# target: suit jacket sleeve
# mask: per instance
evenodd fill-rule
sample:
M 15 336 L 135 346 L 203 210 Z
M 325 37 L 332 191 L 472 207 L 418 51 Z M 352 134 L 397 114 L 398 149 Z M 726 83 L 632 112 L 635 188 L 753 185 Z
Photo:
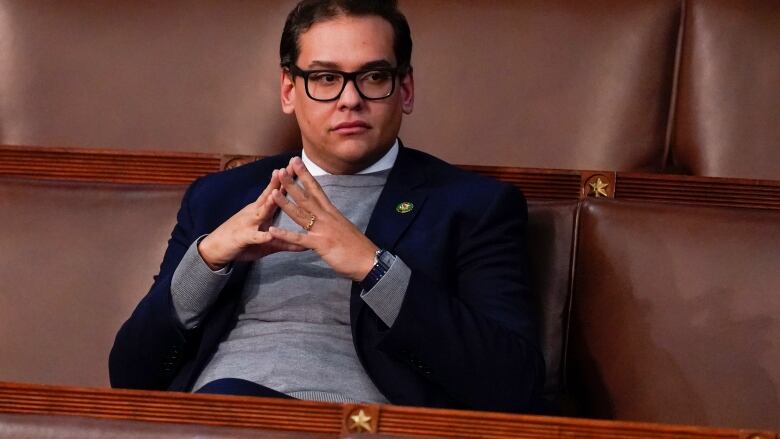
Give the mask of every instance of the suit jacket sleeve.
M 445 281 L 435 281 L 422 270 L 413 270 L 403 304 L 396 320 L 378 343 L 377 348 L 405 362 L 466 408 L 505 411 L 533 411 L 538 403 L 544 380 L 544 362 L 537 343 L 537 309 L 528 287 L 525 229 L 527 218 L 527 208 L 522 195 L 510 185 L 502 184 L 488 203 L 478 203 L 480 214 L 465 223 L 451 239 L 454 264 Z

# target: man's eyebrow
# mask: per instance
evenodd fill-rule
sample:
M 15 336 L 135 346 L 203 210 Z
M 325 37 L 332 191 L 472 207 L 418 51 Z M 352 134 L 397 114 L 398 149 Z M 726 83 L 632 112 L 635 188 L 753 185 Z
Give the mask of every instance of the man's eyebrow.
M 332 69 L 338 69 L 339 65 L 333 62 L 323 61 L 314 60 L 306 67 L 309 69 L 315 68 Z
M 327 69 L 340 70 L 340 65 L 334 62 L 314 60 L 306 67 L 309 69 Z M 383 68 L 391 68 L 394 66 L 388 61 L 383 59 L 381 60 L 376 60 L 365 63 L 357 70 L 360 70 Z
M 374 69 L 388 68 L 392 68 L 393 67 L 389 61 L 385 60 L 375 60 L 377 61 L 372 61 L 364 64 L 361 66 L 361 70 Z

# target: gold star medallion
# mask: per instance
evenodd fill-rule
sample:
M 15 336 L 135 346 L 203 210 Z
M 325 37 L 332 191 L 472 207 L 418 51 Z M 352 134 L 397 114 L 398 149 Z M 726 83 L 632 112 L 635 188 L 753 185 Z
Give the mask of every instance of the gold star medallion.
M 591 191 L 590 193 L 597 198 L 602 196 L 604 197 L 608 197 L 608 193 L 606 192 L 606 188 L 610 185 L 602 181 L 601 177 L 597 177 L 595 181 L 591 181 L 589 184 Z
M 370 422 L 372 418 L 365 413 L 363 409 L 360 409 L 357 413 L 350 416 L 352 423 L 350 426 L 350 431 L 363 432 L 373 432 Z
M 396 207 L 396 211 L 399 213 L 404 214 L 408 213 L 412 211 L 414 207 L 414 204 L 408 201 L 406 201 L 399 203 Z

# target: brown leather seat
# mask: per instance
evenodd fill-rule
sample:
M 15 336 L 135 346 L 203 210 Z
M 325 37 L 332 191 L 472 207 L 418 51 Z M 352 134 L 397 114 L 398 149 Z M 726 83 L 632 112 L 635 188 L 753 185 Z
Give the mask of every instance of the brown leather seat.
M 780 179 L 780 84 L 780 4 L 775 0 L 688 0 L 686 14 L 672 152 L 677 166 L 694 175 L 749 178 Z
M 409 145 L 422 147 L 454 163 L 576 169 L 603 169 L 616 170 L 661 169 L 663 161 L 666 126 L 671 95 L 680 6 L 679 0 L 661 1 L 585 0 L 460 2 L 440 1 L 403 2 L 415 38 L 416 111 L 403 122 L 402 137 Z
M 262 0 L 227 4 L 208 0 L 173 0 L 153 3 L 128 0 L 77 4 L 50 0 L 35 2 L 0 0 L 0 114 L 0 144 L 59 146 L 115 147 L 125 149 L 270 154 L 298 145 L 301 140 L 293 118 L 283 115 L 279 101 L 279 40 L 285 17 L 296 1 Z
M 592 201 L 584 203 L 580 215 L 568 374 L 577 387 L 583 415 L 621 419 L 738 427 L 780 428 L 780 295 L 777 290 L 780 283 L 780 219 L 777 212 L 742 209 L 691 207 L 643 203 Z
M 680 6 L 679 0 L 628 2 L 623 0 L 458 2 L 440 0 L 423 2 L 403 1 L 401 5 L 411 24 L 415 43 L 413 59 L 417 82 L 417 109 L 405 122 L 402 137 L 410 146 L 420 147 L 454 163 L 578 169 L 588 168 L 618 170 L 657 169 L 662 165 Z M 14 46 L 0 46 L 0 88 L 4 97 L 0 105 L 0 144 L 111 147 L 268 155 L 300 144 L 293 119 L 281 113 L 278 94 L 278 45 L 284 19 L 295 0 L 224 3 L 204 0 L 181 0 L 158 3 L 128 1 L 72 3 L 55 1 L 31 2 L 0 0 L 3 24 L 0 28 L 0 42 L 14 40 Z
M 541 342 L 546 364 L 546 372 L 545 395 L 551 401 L 557 401 L 565 390 L 562 371 L 562 365 L 565 339 L 567 334 L 569 317 L 568 308 L 569 298 L 571 293 L 572 257 L 575 221 L 578 203 L 574 201 L 529 202 L 528 251 L 530 256 L 530 270 L 533 290 L 539 299 L 541 322 Z
M 170 234 L 183 190 L 180 186 L 142 186 L 29 181 L 3 178 L 0 183 L 0 240 L 3 249 L 0 253 L 0 277 L 2 284 L 0 297 L 0 380 L 87 386 L 108 386 L 107 360 L 109 351 L 118 328 L 148 289 L 156 272 Z

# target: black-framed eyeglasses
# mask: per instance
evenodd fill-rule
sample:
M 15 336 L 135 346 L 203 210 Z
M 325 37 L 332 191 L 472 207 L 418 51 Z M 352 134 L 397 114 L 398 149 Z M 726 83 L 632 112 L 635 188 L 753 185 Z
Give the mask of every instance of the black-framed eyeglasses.
M 335 101 L 340 97 L 348 82 L 352 81 L 361 97 L 367 100 L 379 100 L 387 98 L 393 94 L 395 87 L 395 80 L 399 73 L 400 68 L 379 68 L 348 72 L 333 70 L 303 70 L 293 64 L 287 67 L 293 76 L 301 76 L 304 80 L 307 96 L 313 100 L 323 102 Z

